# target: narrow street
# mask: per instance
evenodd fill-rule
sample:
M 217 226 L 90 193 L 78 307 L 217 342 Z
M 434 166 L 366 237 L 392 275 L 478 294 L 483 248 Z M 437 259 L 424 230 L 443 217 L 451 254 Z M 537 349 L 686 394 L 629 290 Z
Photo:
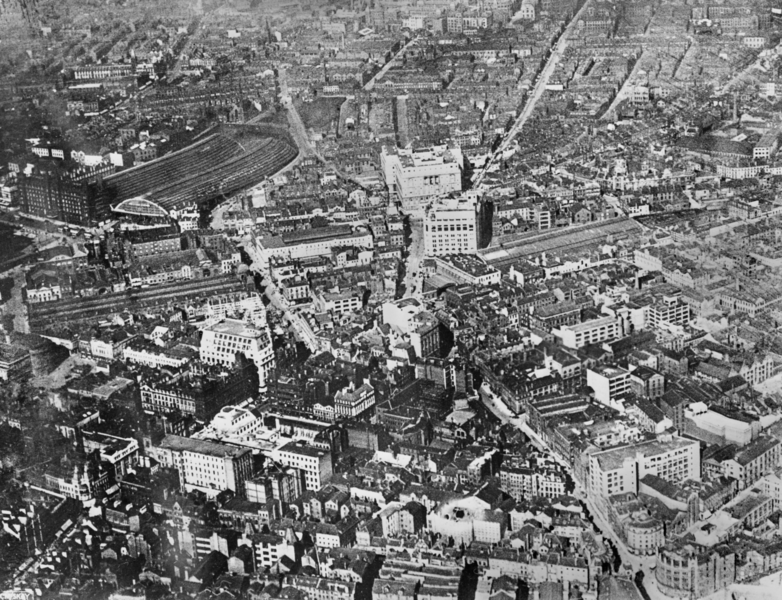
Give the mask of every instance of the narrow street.
M 310 351 L 314 353 L 320 352 L 321 346 L 317 337 L 304 317 L 295 311 L 273 283 L 270 280 L 264 288 L 264 293 L 269 300 L 272 306 L 284 314 L 287 320 L 291 325 L 298 338 L 303 341 Z M 252 244 L 245 244 L 243 248 L 253 262 L 249 269 L 254 273 L 257 273 L 263 276 L 268 276 L 259 266 L 261 263 L 256 251 Z
M 510 423 L 516 427 L 523 430 L 523 419 L 514 415 L 500 398 L 493 392 L 488 384 L 484 382 L 478 390 L 479 397 L 486 408 L 499 419 L 502 423 L 506 424 Z
M 410 223 L 411 229 L 411 243 L 408 252 L 404 281 L 405 292 L 403 297 L 415 297 L 420 298 L 422 293 L 423 281 L 423 276 L 421 269 L 424 256 L 423 221 L 419 219 L 415 220 L 411 219 Z
M 371 91 L 378 80 L 382 78 L 393 65 L 398 58 L 413 45 L 417 42 L 417 38 L 413 38 L 405 44 L 364 86 L 364 91 Z
M 628 97 L 637 84 L 637 74 L 642 70 L 641 65 L 643 57 L 643 51 L 636 61 L 631 72 L 625 80 L 609 107 L 599 120 L 604 121 L 610 121 L 615 116 L 615 112 L 620 103 Z
M 293 310 L 288 302 L 280 293 L 274 284 L 270 283 L 265 287 L 265 293 L 273 306 L 285 314 L 286 318 L 291 325 L 298 338 L 303 341 L 311 352 L 316 353 L 320 351 L 320 345 L 318 340 L 311 328 L 304 317 Z
M 534 83 L 532 91 L 511 129 L 506 133 L 500 145 L 487 163 L 474 179 L 474 187 L 479 187 L 484 177 L 492 168 L 496 162 L 508 148 L 533 113 L 535 108 L 545 91 L 549 80 L 562 56 L 567 48 L 569 42 L 569 38 L 590 3 L 586 0 L 579 11 L 575 14 L 563 31 L 552 48 L 544 66 Z

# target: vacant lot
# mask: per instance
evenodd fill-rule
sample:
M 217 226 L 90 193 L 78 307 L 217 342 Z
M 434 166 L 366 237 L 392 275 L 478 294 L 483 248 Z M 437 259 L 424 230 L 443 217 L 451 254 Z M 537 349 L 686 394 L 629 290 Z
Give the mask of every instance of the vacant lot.
M 296 107 L 306 128 L 318 131 L 324 131 L 336 126 L 338 122 L 339 118 L 340 107 L 345 100 L 345 97 L 323 97 L 314 99 L 312 102 L 301 102 L 296 104 Z

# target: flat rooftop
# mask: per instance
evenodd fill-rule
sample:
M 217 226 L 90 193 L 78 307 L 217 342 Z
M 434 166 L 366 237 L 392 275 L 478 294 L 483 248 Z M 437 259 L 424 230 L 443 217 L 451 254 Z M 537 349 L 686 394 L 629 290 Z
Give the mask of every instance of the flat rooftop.
M 329 225 L 331 226 L 315 228 L 282 234 L 282 239 L 286 245 L 291 245 L 349 236 L 353 233 L 351 225 Z
M 249 326 L 245 322 L 234 319 L 226 319 L 207 328 L 207 330 L 215 332 L 244 337 L 254 338 L 262 336 L 263 332 L 259 329 Z
M 611 324 L 617 321 L 617 318 L 612 316 L 608 316 L 596 319 L 595 319 L 572 325 L 566 325 L 561 327 L 562 330 L 569 330 L 578 333 L 578 332 L 589 331 L 596 327 L 600 327 L 606 325 Z
M 673 437 L 670 441 L 653 440 L 637 444 L 633 444 L 616 448 L 593 454 L 598 461 L 603 471 L 612 471 L 621 468 L 627 458 L 634 458 L 639 454 L 647 458 L 653 456 L 662 455 L 677 450 L 700 444 L 696 441 L 677 437 Z
M 535 315 L 542 318 L 560 315 L 567 313 L 580 311 L 580 305 L 572 301 L 566 301 L 538 307 L 535 310 Z
M 487 275 L 498 272 L 497 270 L 473 255 L 463 254 L 455 254 L 435 258 L 467 274 L 478 277 Z
M 501 248 L 494 246 L 479 251 L 479 255 L 488 263 L 501 270 L 521 258 L 539 256 L 544 253 L 550 256 L 564 254 L 568 255 L 581 248 L 592 246 L 597 247 L 606 243 L 607 236 L 613 237 L 615 242 L 621 239 L 633 238 L 641 234 L 643 227 L 635 221 L 625 216 L 614 219 L 561 229 L 543 231 L 537 234 L 520 236 L 515 240 L 504 240 Z
M 189 452 L 218 457 L 235 457 L 251 451 L 247 448 L 240 448 L 212 441 L 196 439 L 169 434 L 164 437 L 160 444 L 160 447 L 175 452 Z
M 611 378 L 624 376 L 629 374 L 629 371 L 615 366 L 607 365 L 602 365 L 594 368 L 593 371 L 607 378 Z
M 295 442 L 290 442 L 279 449 L 280 452 L 287 452 L 300 455 L 312 457 L 319 457 L 326 453 L 324 449 L 314 447 L 300 444 Z

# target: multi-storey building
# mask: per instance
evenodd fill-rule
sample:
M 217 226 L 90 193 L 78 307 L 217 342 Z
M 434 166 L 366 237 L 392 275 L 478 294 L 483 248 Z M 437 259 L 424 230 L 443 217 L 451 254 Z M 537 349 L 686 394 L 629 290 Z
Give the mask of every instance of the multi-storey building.
M 46 471 L 44 478 L 47 487 L 67 497 L 85 502 L 94 498 L 109 486 L 111 480 L 109 470 L 102 465 L 96 465 L 86 461 L 82 464 L 69 467 L 62 467 L 56 466 Z
M 419 150 L 384 148 L 381 152 L 381 165 L 386 184 L 392 195 L 400 201 L 403 211 L 423 217 L 425 207 L 430 201 L 448 193 L 462 191 L 462 181 L 463 157 L 460 149 L 443 146 L 436 146 Z
M 737 480 L 739 489 L 743 489 L 751 485 L 763 476 L 771 472 L 778 466 L 782 450 L 782 441 L 769 436 L 761 436 L 740 450 L 733 458 L 722 461 L 722 468 L 724 474 Z
M 621 320 L 615 317 L 604 317 L 572 325 L 566 325 L 558 329 L 553 330 L 554 335 L 560 338 L 564 346 L 571 348 L 578 349 L 590 344 L 597 344 L 619 338 L 622 334 Z
M 170 377 L 143 379 L 140 388 L 142 410 L 163 414 L 177 410 L 187 415 L 191 415 L 202 421 L 209 421 L 223 406 L 242 403 L 257 392 L 258 386 L 254 368 L 246 360 L 226 376 L 211 374 L 195 374 L 187 372 Z
M 254 325 L 262 328 L 266 326 L 266 311 L 259 293 L 243 293 L 237 294 L 232 294 L 211 297 L 206 304 L 204 312 L 207 319 L 219 320 L 238 313 L 243 313 L 246 319 Z
M 640 510 L 640 514 L 630 515 L 624 524 L 623 528 L 627 546 L 631 553 L 638 555 L 654 555 L 658 549 L 665 544 L 664 523 Z
M 490 17 L 485 15 L 465 15 L 462 19 L 463 28 L 479 29 L 488 27 L 490 21 Z
M 166 435 L 158 445 L 149 451 L 162 465 L 175 468 L 179 471 L 181 488 L 187 492 L 197 489 L 213 497 L 225 490 L 230 490 L 241 496 L 245 495 L 245 482 L 252 476 L 253 462 L 252 451 L 248 448 L 242 448 L 216 442 L 172 435 Z
M 744 356 L 738 374 L 751 385 L 755 385 L 760 383 L 773 376 L 775 369 L 775 364 L 773 359 L 770 355 L 756 354 L 749 354 Z
M 74 78 L 77 80 L 102 79 L 127 77 L 133 74 L 134 69 L 131 64 L 96 64 L 80 67 L 74 70 Z
M 581 318 L 581 305 L 573 301 L 568 301 L 535 308 L 529 319 L 530 326 L 549 331 L 554 328 L 560 327 L 566 325 L 574 325 L 580 322 Z
M 712 548 L 706 548 L 686 543 L 677 543 L 659 549 L 656 562 L 655 575 L 658 590 L 666 596 L 673 598 L 700 598 L 724 589 L 736 579 L 736 557 L 734 552 L 728 545 L 719 545 Z
M 151 256 L 156 256 L 163 255 L 174 252 L 178 252 L 182 250 L 181 234 L 174 229 L 172 230 L 166 230 L 162 232 L 153 230 L 130 231 L 126 233 L 125 246 L 125 254 L 136 259 Z
M 364 230 L 355 230 L 349 225 L 334 225 L 332 226 L 295 231 L 278 236 L 255 237 L 255 245 L 251 249 L 255 254 L 255 259 L 259 262 L 262 269 L 268 272 L 270 260 L 276 258 L 291 260 L 319 257 L 330 255 L 333 248 L 351 246 L 370 249 L 374 247 L 374 240 L 371 232 Z
M 238 438 L 251 434 L 263 426 L 263 421 L 258 410 L 252 410 L 239 406 L 225 406 L 217 413 L 208 426 L 207 430 L 217 439 Z
M 258 370 L 259 385 L 264 386 L 274 362 L 274 355 L 270 333 L 267 328 L 249 327 L 245 322 L 234 319 L 225 319 L 203 330 L 200 345 L 200 359 L 208 364 L 217 364 L 225 366 L 235 365 L 237 353 L 242 354 L 254 363 Z
M 94 183 L 72 181 L 65 173 L 38 172 L 18 177 L 18 190 L 21 208 L 25 212 L 37 216 L 50 218 L 81 226 L 95 226 L 110 217 L 110 197 L 102 187 Z
M 330 451 L 300 443 L 290 443 L 273 452 L 273 457 L 283 465 L 298 469 L 304 473 L 305 489 L 317 491 L 330 480 L 333 472 L 331 455 Z
M 779 140 L 779 132 L 776 128 L 764 133 L 753 148 L 753 159 L 770 159 L 777 151 Z M 753 47 L 763 47 L 765 44 L 765 38 L 753 37 L 755 38 L 744 38 L 744 44 Z
M 98 452 L 101 460 L 112 466 L 115 476 L 122 478 L 135 462 L 138 455 L 139 447 L 138 441 L 133 438 L 122 438 L 102 433 L 82 431 L 82 443 L 85 453 L 89 454 L 94 451 Z
M 15 345 L 4 343 L 0 343 L 0 380 L 6 381 L 13 380 L 22 379 L 32 374 L 32 361 L 30 353 L 27 349 Z
M 499 283 L 501 279 L 501 272 L 495 268 L 485 263 L 477 257 L 468 255 L 448 255 L 438 257 L 434 259 L 436 272 L 460 283 L 464 283 L 470 285 L 477 285 L 486 286 Z
M 553 469 L 535 469 L 525 466 L 505 465 L 503 464 L 500 471 L 501 488 L 517 500 L 529 499 L 535 496 L 554 498 L 566 493 L 565 476 L 561 473 Z
M 249 538 L 244 538 L 239 541 L 254 549 L 254 555 L 255 561 L 254 565 L 256 570 L 270 569 L 277 566 L 281 558 L 287 557 L 294 561 L 295 557 L 294 547 L 285 537 L 274 534 L 268 534 L 259 533 L 251 535 Z
M 359 416 L 374 407 L 375 403 L 375 391 L 373 387 L 367 383 L 363 383 L 360 387 L 356 388 L 353 384 L 349 387 L 337 392 L 334 397 L 335 413 L 337 417 L 343 417 L 350 418 Z
M 587 369 L 586 383 L 594 391 L 595 399 L 602 403 L 610 406 L 614 405 L 619 398 L 627 394 L 631 388 L 630 372 L 620 367 L 608 365 L 603 365 Z
M 291 467 L 273 465 L 260 474 L 254 477 L 246 482 L 246 495 L 248 500 L 254 502 L 265 505 L 272 500 L 287 504 L 294 502 L 301 494 L 303 490 L 302 477 L 302 471 Z
M 396 537 L 402 534 L 414 535 L 420 532 L 422 528 L 426 525 L 426 508 L 420 503 L 413 501 L 408 502 L 404 504 L 400 502 L 394 501 L 389 503 L 378 513 L 377 517 L 381 523 L 384 535 L 390 537 Z
M 589 470 L 588 489 L 591 494 L 604 499 L 619 493 L 638 493 L 638 480 L 645 475 L 651 473 L 674 484 L 689 479 L 700 479 L 700 446 L 698 441 L 681 438 L 677 436 L 666 436 L 655 440 L 609 449 L 589 455 Z
M 520 8 L 520 18 L 526 20 L 535 20 L 536 16 L 536 12 L 537 4 L 536 0 L 522 0 Z
M 154 368 L 163 367 L 181 368 L 191 361 L 192 355 L 184 349 L 172 349 L 162 348 L 150 342 L 144 342 L 134 339 L 123 350 L 123 357 L 125 361 L 133 362 Z
M 679 297 L 667 296 L 648 307 L 648 315 L 647 319 L 648 325 L 653 328 L 659 328 L 664 323 L 668 323 L 676 325 L 687 325 L 690 321 L 690 306 Z
M 664 394 L 665 388 L 665 379 L 662 374 L 648 367 L 641 365 L 630 372 L 630 385 L 632 390 L 638 395 L 645 398 L 655 399 L 660 397 Z
M 465 254 L 474 253 L 478 250 L 479 206 L 476 196 L 466 196 L 459 198 L 447 198 L 438 200 L 426 209 L 426 214 L 424 224 L 424 243 L 426 256 L 440 256 L 452 254 Z
M 317 292 L 313 294 L 313 306 L 317 312 L 327 312 L 335 315 L 339 315 L 347 313 L 353 313 L 359 310 L 363 305 L 363 295 L 360 291 L 353 289 L 336 292 Z
M 302 592 L 304 596 L 313 600 L 352 600 L 355 596 L 356 583 L 303 575 L 290 575 L 285 578 L 283 585 L 290 586 L 298 591 Z
M 310 286 L 309 281 L 304 277 L 298 275 L 287 279 L 282 282 L 279 287 L 284 297 L 290 302 L 294 302 L 297 300 L 304 300 L 310 297 Z
M 70 295 L 71 291 L 72 279 L 68 273 L 60 272 L 54 269 L 43 268 L 41 269 L 36 269 L 27 273 L 25 295 L 28 303 L 38 303 L 55 301 L 63 298 L 63 295 Z
M 439 355 L 442 349 L 443 341 L 441 334 L 441 324 L 434 316 L 427 312 L 417 314 L 415 326 L 409 333 L 410 337 L 410 341 L 416 353 L 416 357 L 420 358 Z
M 445 19 L 446 31 L 449 33 L 461 33 L 463 29 L 463 16 L 460 14 L 456 14 L 454 15 L 448 15 Z

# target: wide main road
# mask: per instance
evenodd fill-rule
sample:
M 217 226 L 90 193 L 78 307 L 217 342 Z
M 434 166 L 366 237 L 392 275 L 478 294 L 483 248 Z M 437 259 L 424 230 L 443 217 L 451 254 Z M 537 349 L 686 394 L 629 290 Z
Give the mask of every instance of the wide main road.
M 589 4 L 590 0 L 586 0 L 582 6 L 573 17 L 558 38 L 551 50 L 545 65 L 538 75 L 530 95 L 527 99 L 521 112 L 511 128 L 504 137 L 499 147 L 474 180 L 474 186 L 478 187 L 487 173 L 502 154 L 506 150 L 532 114 L 536 106 L 546 89 L 549 80 L 559 60 L 563 56 L 568 44 L 569 39 Z

